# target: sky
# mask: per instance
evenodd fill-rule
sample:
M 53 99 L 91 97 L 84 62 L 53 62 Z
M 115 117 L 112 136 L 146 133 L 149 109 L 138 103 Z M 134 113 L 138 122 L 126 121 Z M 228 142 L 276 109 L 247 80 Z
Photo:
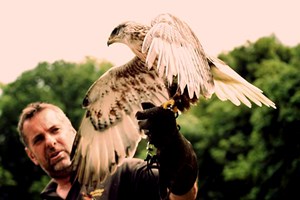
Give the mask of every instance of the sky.
M 87 56 L 109 61 L 116 65 L 124 64 L 132 58 L 133 54 L 128 47 L 122 44 L 115 44 L 107 47 L 106 42 L 113 28 L 122 22 L 131 20 L 150 25 L 152 19 L 162 13 L 170 13 L 187 22 L 197 35 L 207 54 L 216 56 L 223 52 L 227 52 L 238 46 L 245 45 L 247 41 L 254 42 L 259 38 L 273 34 L 285 45 L 294 46 L 300 43 L 300 0 L 294 0 L 183 0 L 153 0 L 149 1 L 135 0 L 35 0 L 0 0 L 0 82 L 5 83 L 12 82 L 25 71 L 33 69 L 41 62 L 46 61 L 51 63 L 61 59 L 72 62 L 83 62 Z

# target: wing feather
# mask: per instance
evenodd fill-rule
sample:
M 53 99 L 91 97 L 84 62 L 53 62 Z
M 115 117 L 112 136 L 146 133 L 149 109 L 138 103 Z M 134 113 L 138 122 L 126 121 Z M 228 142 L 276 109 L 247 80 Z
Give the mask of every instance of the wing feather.
M 148 68 L 154 67 L 159 73 L 159 75 L 167 77 L 168 83 L 172 84 L 173 77 L 177 77 L 179 86 L 182 93 L 187 86 L 190 99 L 193 98 L 194 94 L 198 97 L 202 95 L 207 98 L 211 97 L 214 91 L 213 81 L 209 66 L 206 59 L 204 51 L 199 41 L 193 32 L 187 24 L 176 17 L 169 14 L 161 14 L 152 21 L 152 27 L 145 36 L 142 47 L 142 53 L 147 53 L 146 62 Z M 155 60 L 157 62 L 155 67 Z
M 210 64 L 213 75 L 215 86 L 215 92 L 218 98 L 223 101 L 229 100 L 236 105 L 240 105 L 240 103 L 244 103 L 246 106 L 251 107 L 251 103 L 250 100 L 259 106 L 266 105 L 267 107 L 271 107 L 276 108 L 275 104 L 263 94 L 262 90 L 253 85 L 248 82 L 232 69 L 222 61 L 219 59 L 214 57 L 208 56 L 207 59 Z
M 109 174 L 113 173 L 126 157 L 132 157 L 136 150 L 137 146 L 143 135 L 139 130 L 135 114 L 139 110 L 141 110 L 141 103 L 145 101 L 151 102 L 157 105 L 161 104 L 168 99 L 168 93 L 165 87 L 163 79 L 160 78 L 155 70 L 148 70 L 144 63 L 137 57 L 124 65 L 112 68 L 104 74 L 91 86 L 86 95 L 83 105 L 86 110 L 85 116 L 83 119 L 74 143 L 72 155 L 73 167 L 78 172 L 76 176 L 83 185 L 90 186 L 94 186 L 104 181 Z

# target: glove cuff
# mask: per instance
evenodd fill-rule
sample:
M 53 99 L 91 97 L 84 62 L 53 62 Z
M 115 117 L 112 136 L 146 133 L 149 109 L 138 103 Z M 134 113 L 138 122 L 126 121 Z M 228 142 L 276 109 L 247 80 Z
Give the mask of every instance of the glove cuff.
M 158 159 L 160 166 L 159 172 L 161 185 L 168 188 L 173 194 L 177 195 L 181 195 L 185 194 L 191 190 L 194 185 L 197 178 L 198 172 L 197 157 L 190 142 L 181 134 L 177 130 L 177 134 L 168 141 L 170 142 L 166 144 L 161 148 L 157 148 L 157 153 Z

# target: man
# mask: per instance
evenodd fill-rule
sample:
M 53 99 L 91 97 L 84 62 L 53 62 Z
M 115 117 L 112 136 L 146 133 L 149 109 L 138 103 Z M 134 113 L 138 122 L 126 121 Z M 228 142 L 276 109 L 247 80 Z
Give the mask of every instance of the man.
M 197 162 L 195 153 L 190 144 L 178 131 L 174 113 L 161 107 L 157 107 L 148 103 L 143 104 L 144 111 L 137 112 L 136 117 L 139 121 L 140 128 L 145 130 L 150 142 L 157 148 L 157 165 L 152 158 L 150 163 L 136 158 L 128 159 L 123 163 L 113 175 L 106 180 L 102 188 L 100 188 L 88 194 L 80 192 L 81 187 L 77 181 L 72 179 L 72 172 L 70 154 L 75 136 L 76 132 L 71 123 L 62 110 L 55 105 L 41 102 L 42 103 L 33 103 L 24 108 L 20 117 L 18 128 L 21 140 L 24 144 L 26 153 L 33 163 L 40 166 L 52 179 L 48 185 L 41 194 L 42 199 L 106 199 L 110 200 L 121 199 L 151 199 L 153 200 L 161 198 L 178 200 L 183 199 L 195 199 L 197 191 Z

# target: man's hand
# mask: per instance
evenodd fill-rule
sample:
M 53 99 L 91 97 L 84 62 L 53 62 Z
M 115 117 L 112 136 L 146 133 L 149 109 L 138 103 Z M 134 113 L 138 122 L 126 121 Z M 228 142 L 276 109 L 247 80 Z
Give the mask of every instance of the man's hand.
M 139 111 L 136 113 L 136 117 L 139 122 L 138 122 L 140 129 L 144 130 L 146 135 L 148 136 L 149 142 L 155 146 L 157 148 L 161 148 L 163 144 L 164 145 L 168 144 L 170 142 L 170 138 L 174 137 L 174 135 L 178 134 L 177 126 L 176 122 L 175 113 L 168 109 L 165 109 L 161 106 L 156 106 L 151 103 L 142 103 L 142 108 L 143 106 L 144 111 Z
M 153 144 L 157 149 L 157 157 L 159 165 L 159 178 L 161 189 L 161 194 L 163 198 L 167 198 L 169 191 L 171 192 L 170 199 L 180 199 L 184 198 L 189 199 L 193 199 L 197 193 L 196 182 L 198 172 L 197 163 L 197 158 L 190 142 L 184 138 L 184 136 L 178 131 L 176 120 L 175 113 L 168 109 L 165 109 L 161 106 L 155 106 L 150 103 L 143 103 L 142 106 L 144 110 L 136 113 L 136 117 L 138 121 L 140 129 L 144 130 L 149 139 L 149 142 Z

